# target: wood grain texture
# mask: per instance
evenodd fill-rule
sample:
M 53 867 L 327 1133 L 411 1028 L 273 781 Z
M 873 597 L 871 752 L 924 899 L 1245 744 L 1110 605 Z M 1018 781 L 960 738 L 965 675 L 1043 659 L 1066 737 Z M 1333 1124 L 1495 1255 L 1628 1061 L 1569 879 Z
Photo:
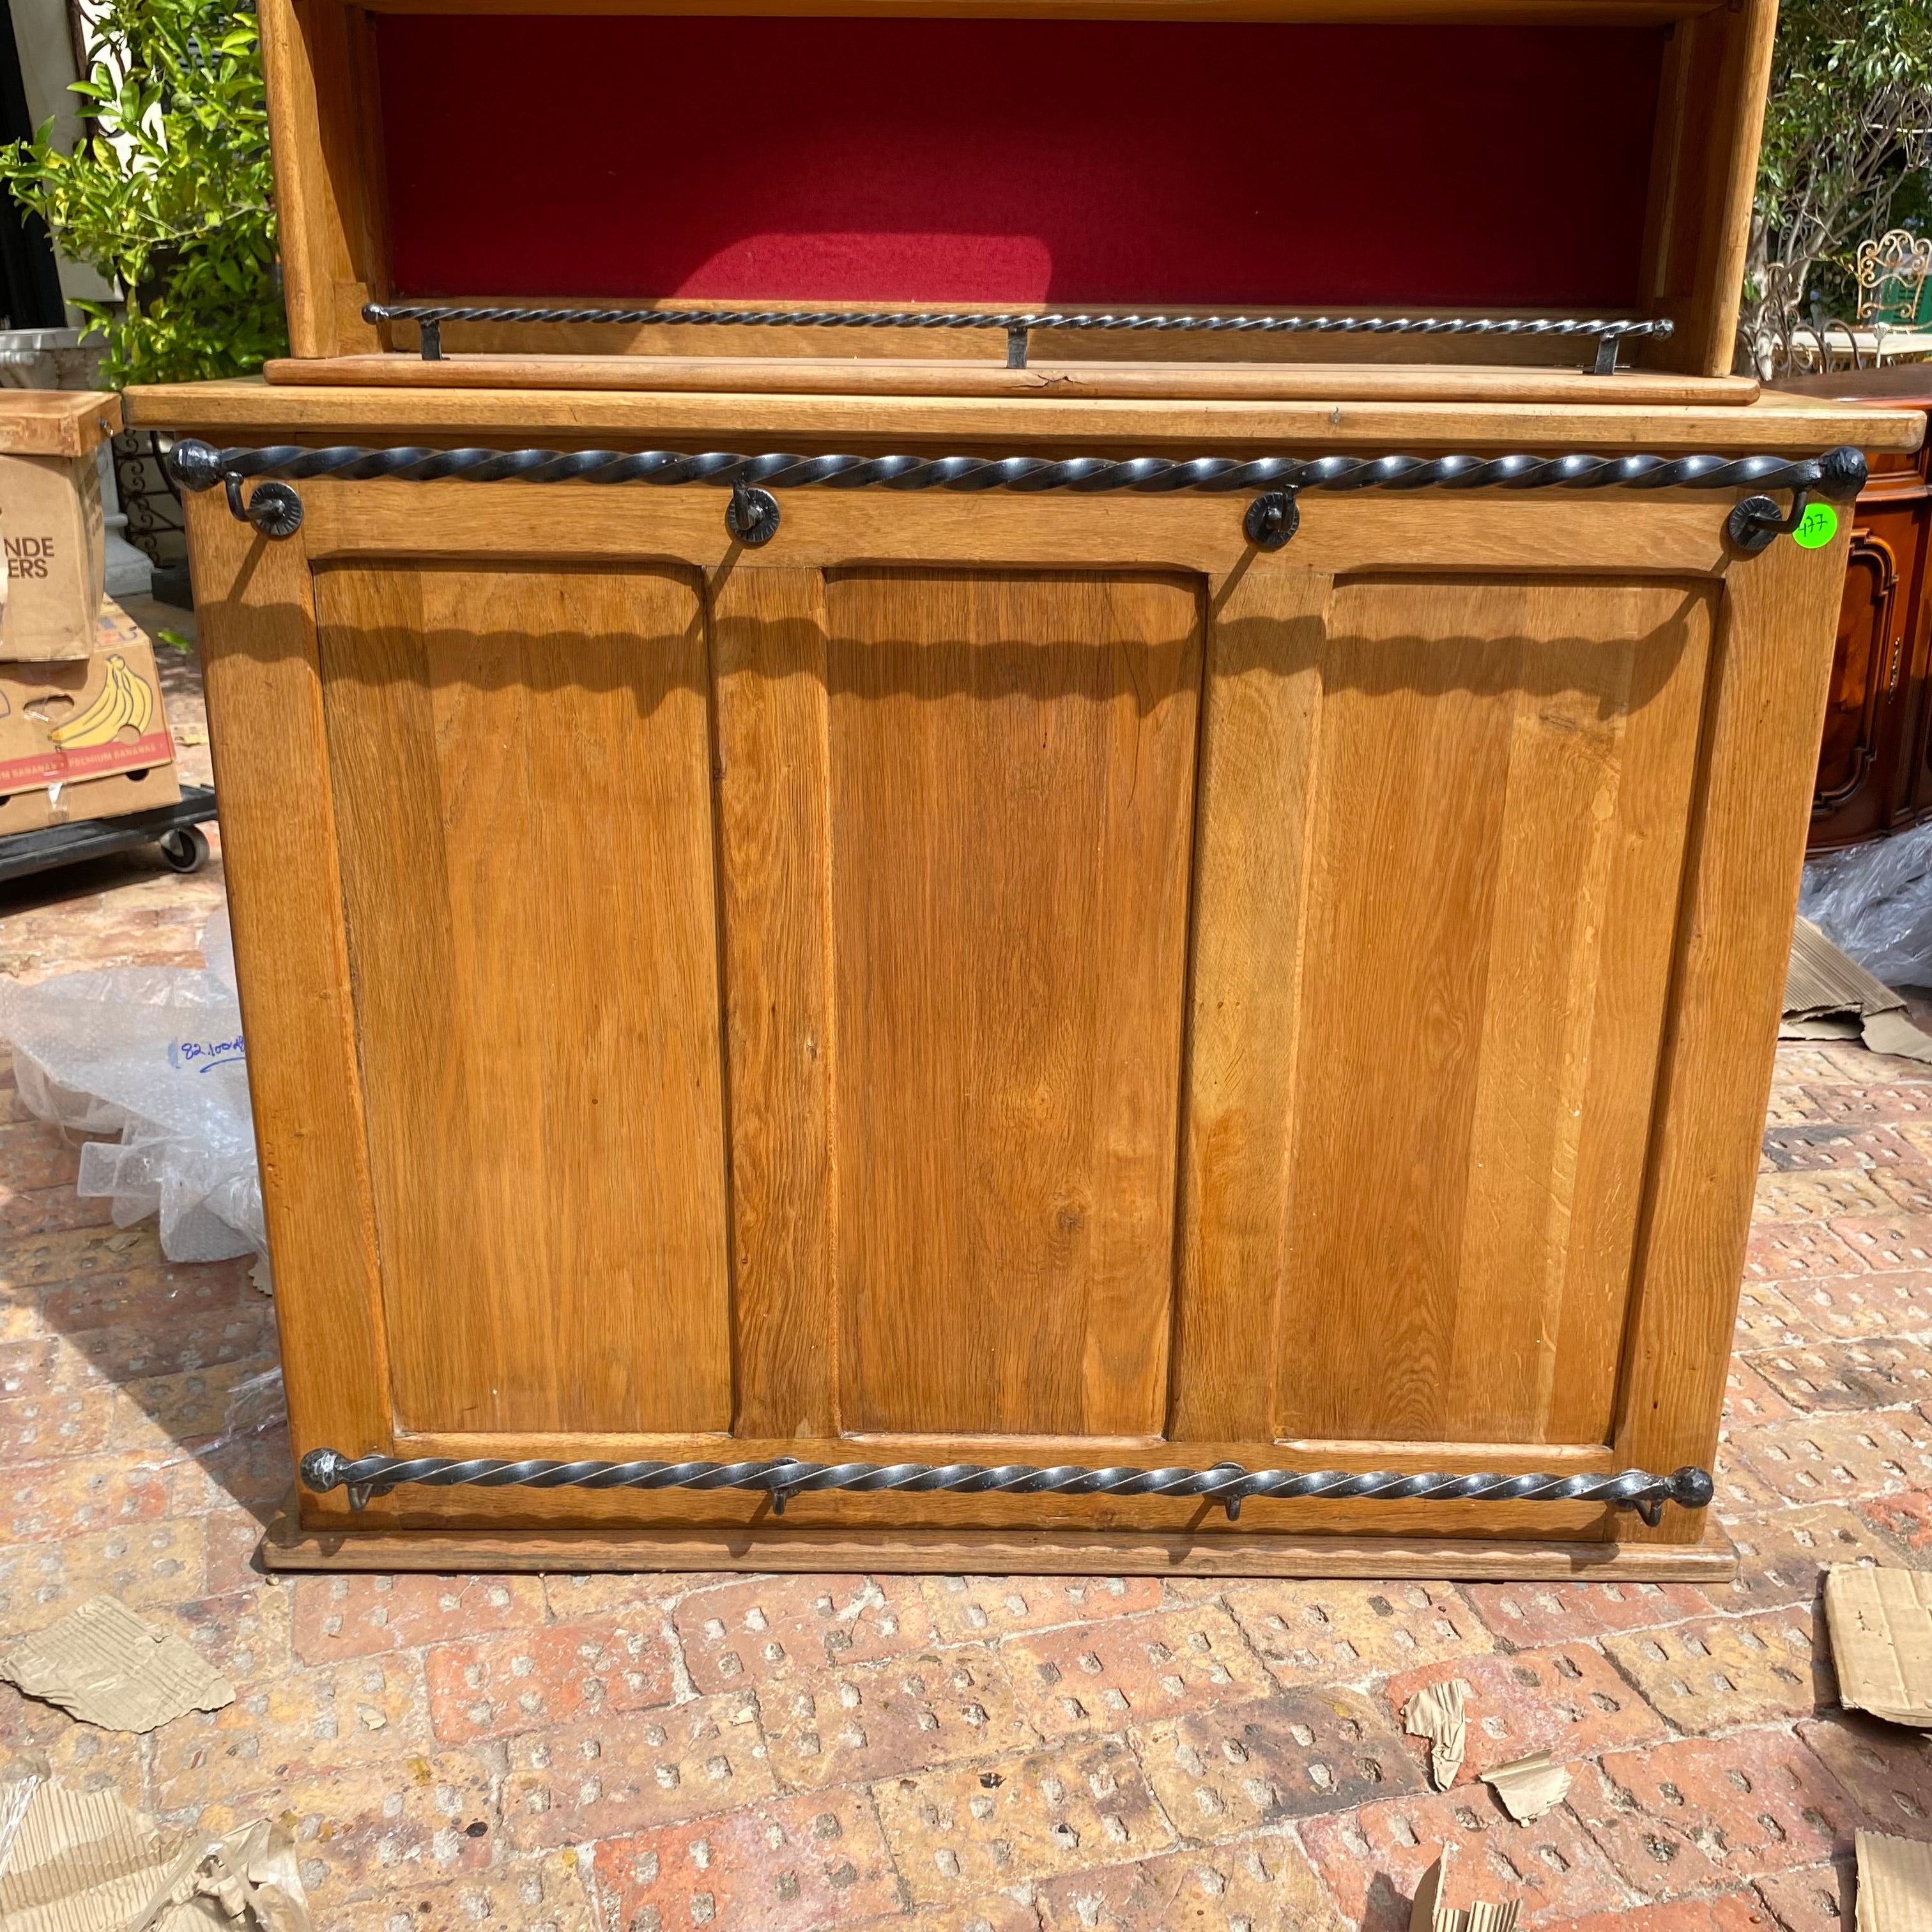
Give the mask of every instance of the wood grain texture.
M 794 396 L 646 392 L 349 388 L 235 380 L 130 388 L 122 397 L 128 424 L 214 436 L 261 430 L 268 440 L 478 442 L 494 435 L 554 437 L 572 446 L 742 448 L 752 436 L 760 448 L 932 448 L 934 439 L 1018 446 L 1197 453 L 1227 446 L 1398 450 L 1407 445 L 1490 450 L 1528 448 L 1813 452 L 1844 442 L 1869 449 L 1916 450 L 1926 431 L 1918 412 L 1860 408 L 1807 397 L 1766 395 L 1754 404 L 1634 410 L 1613 403 L 1384 402 L 1355 399 L 1339 386 L 1313 401 L 1274 403 L 1224 399 Z
M 330 357 L 339 353 L 332 323 L 336 262 L 331 257 L 315 176 L 321 164 L 310 55 L 301 29 L 296 0 L 262 0 L 258 10 L 273 162 L 284 299 L 292 351 L 297 356 Z
M 997 355 L 1005 339 L 995 332 L 960 332 L 959 353 L 943 358 L 931 356 L 932 331 L 894 350 L 894 331 L 860 332 L 865 347 L 854 356 L 849 330 L 758 332 L 796 336 L 792 353 L 735 354 L 747 330 L 696 326 L 604 332 L 658 338 L 648 349 L 589 344 L 579 352 L 446 355 L 430 362 L 407 354 L 271 361 L 262 371 L 268 383 L 393 387 L 421 392 L 458 388 L 518 388 L 838 394 L 918 394 L 1114 398 L 1139 397 L 1318 400 L 1341 392 L 1364 399 L 1453 403 L 1472 400 L 1619 403 L 1627 406 L 1746 406 L 1756 399 L 1760 385 L 1747 376 L 1714 380 L 1633 370 L 1601 378 L 1574 367 L 1576 342 L 1562 340 L 1563 367 L 1457 367 L 1435 350 L 1436 364 L 1369 363 L 1357 346 L 1347 357 L 1305 346 L 1358 343 L 1349 336 L 1246 338 L 1239 362 L 1210 334 L 1170 338 L 1202 345 L 1193 360 L 1156 360 L 1147 352 L 1155 336 L 1128 336 L 1141 352 L 1104 360 L 1089 338 L 1084 359 L 1054 357 L 1036 346 L 1027 368 L 1008 369 Z M 1248 346 L 1259 341 L 1281 346 L 1265 360 Z
M 740 561 L 718 576 L 711 593 L 717 718 L 720 851 L 729 1064 L 734 1254 L 734 1433 L 740 1437 L 830 1436 L 838 1429 L 832 1105 L 833 1034 L 827 653 L 822 577 L 818 571 L 752 567 Z
M 404 1426 L 723 1428 L 730 1417 L 716 916 L 710 800 L 706 645 L 698 584 L 688 574 L 393 569 L 332 571 L 319 579 L 317 614 L 397 1412 Z
M 299 542 L 272 543 L 231 518 L 218 497 L 191 499 L 187 508 L 213 758 L 223 813 L 223 859 L 249 1056 L 249 1082 L 267 1226 L 281 1298 L 276 1310 L 295 1453 L 347 1442 L 388 1453 L 394 1443 L 380 1294 L 372 1186 L 364 1131 L 337 856 L 338 830 L 326 742 L 310 570 Z
M 1662 1056 L 1649 1188 L 1637 1256 L 1636 1299 L 1627 1340 L 1615 1440 L 1620 1456 L 1660 1468 L 1711 1462 L 1716 1446 L 1805 836 L 1851 524 L 1847 518 L 1832 546 L 1810 552 L 1781 538 L 1728 574 L 1714 658 L 1704 766 L 1692 821 L 1669 1030 Z M 1680 1542 L 1696 1534 L 1695 1520 L 1670 1511 L 1658 1530 L 1632 1529 L 1640 1540 Z
M 30 457 L 73 458 L 90 454 L 123 428 L 119 398 L 108 392 L 10 389 L 0 408 L 0 454 Z
M 1201 646 L 1201 587 L 1187 579 L 987 573 L 836 573 L 826 589 L 830 638 L 842 1418 L 846 1429 L 1157 1433 L 1164 1417 L 1184 950 Z
M 1676 329 L 1668 341 L 1646 344 L 1639 358 L 1645 366 L 1716 376 L 1732 370 L 1776 18 L 1776 0 L 1742 0 L 1679 25 L 1669 50 L 1660 105 L 1645 252 L 1643 286 L 1653 312 L 1672 318 Z
M 1184 1116 L 1169 1431 L 1173 1436 L 1263 1441 L 1274 1433 L 1270 1378 L 1255 1370 L 1274 1326 L 1285 1276 L 1288 1144 L 1292 1127 L 1309 789 L 1315 769 L 1324 624 L 1333 580 L 1326 573 L 1246 571 L 1222 581 L 1210 598 L 1196 846 L 1188 1061 Z
M 970 568 L 994 557 L 1006 568 L 1054 570 L 1166 569 L 1222 578 L 1234 572 L 1347 574 L 1379 570 L 1564 572 L 1616 556 L 1634 575 L 1714 576 L 1726 564 L 1723 503 L 1634 493 L 1583 502 L 1567 492 L 1456 494 L 1418 504 L 1398 494 L 1309 496 L 1302 503 L 1300 528 L 1288 550 L 1257 556 L 1243 530 L 1241 500 L 1194 494 L 1117 503 L 1088 496 L 800 490 L 786 494 L 781 539 L 787 565 L 830 570 L 856 563 Z M 428 557 L 480 562 L 532 549 L 555 562 L 625 568 L 647 559 L 719 568 L 740 549 L 724 526 L 722 491 L 697 487 L 631 490 L 596 486 L 335 482 L 304 483 L 304 541 L 311 558 L 336 561 Z
M 1370 578 L 1338 586 L 1330 608 L 1309 830 L 1299 1033 L 1308 1044 L 1294 1095 L 1285 1278 L 1276 1318 L 1277 1435 L 1494 1440 L 1586 1440 L 1607 1429 L 1666 989 L 1683 822 L 1695 764 L 1709 593 L 1686 584 Z
M 778 541 L 754 556 L 725 539 L 722 491 L 311 483 L 298 538 L 268 546 L 208 496 L 193 503 L 231 865 L 298 1445 L 522 1454 L 1582 1469 L 1709 1460 L 1732 1302 L 1842 554 L 1726 556 L 1718 496 L 1310 496 L 1288 549 L 1252 552 L 1234 499 L 788 494 Z M 1648 1537 L 1634 1520 L 1583 1505 L 1252 1504 L 1234 1526 L 1196 1504 L 962 1496 L 800 1497 L 780 1526 L 757 1496 L 402 1490 L 374 1500 L 332 1559 L 890 1566 L 1101 1563 L 1257 1574 L 1396 1565 L 1395 1538 L 1434 1574 L 1533 1574 L 1593 1543 L 1607 1576 Z M 1108 419 L 1149 402 L 711 396 L 662 398 L 770 440 L 810 410 L 903 448 L 929 405 L 967 422 Z M 418 397 L 394 440 L 498 440 L 489 423 L 546 410 L 557 442 L 670 440 L 636 394 Z M 1643 1564 L 1707 1563 L 1702 1524 L 1673 1510 Z M 1515 442 L 1520 405 L 1413 416 L 1481 426 L 1472 448 Z M 305 1499 L 294 1562 L 346 1517 L 340 1495 Z M 1822 447 L 1830 411 L 1774 411 L 1786 447 Z M 256 390 L 300 417 L 324 392 Z M 1768 435 L 1758 404 L 1724 416 Z
M 266 0 L 260 16 L 291 350 L 297 356 L 327 356 L 376 350 L 383 346 L 376 331 L 359 315 L 383 278 L 372 262 L 381 232 L 370 218 L 373 182 L 365 176 L 363 90 L 368 82 L 348 9 L 336 0 Z

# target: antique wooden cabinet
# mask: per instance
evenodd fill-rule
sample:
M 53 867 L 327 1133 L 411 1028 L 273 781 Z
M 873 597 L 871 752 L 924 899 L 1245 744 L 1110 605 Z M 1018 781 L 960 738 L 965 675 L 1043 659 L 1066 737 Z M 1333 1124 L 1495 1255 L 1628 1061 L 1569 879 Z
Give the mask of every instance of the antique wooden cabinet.
M 1928 449 L 1874 452 L 1869 479 L 1856 506 L 1807 849 L 1818 851 L 1860 842 L 1921 821 L 1932 808 L 1932 604 L 1924 595 L 1929 542 L 1932 542 L 1932 483 L 1928 480 Z M 1789 386 L 1792 392 L 1924 413 L 1932 408 L 1932 370 L 1910 364 L 1803 380 Z
M 266 4 L 294 354 L 267 379 L 137 392 L 134 418 L 179 438 L 300 1490 L 276 1563 L 1705 1574 L 1724 1568 L 1708 1484 L 1848 532 L 1814 541 L 1863 479 L 1852 446 L 1912 449 L 1916 418 L 1757 392 L 1727 370 L 1772 20 L 1768 4 L 1086 4 L 628 8 L 582 16 Z M 636 117 L 592 111 L 593 75 L 650 76 Z

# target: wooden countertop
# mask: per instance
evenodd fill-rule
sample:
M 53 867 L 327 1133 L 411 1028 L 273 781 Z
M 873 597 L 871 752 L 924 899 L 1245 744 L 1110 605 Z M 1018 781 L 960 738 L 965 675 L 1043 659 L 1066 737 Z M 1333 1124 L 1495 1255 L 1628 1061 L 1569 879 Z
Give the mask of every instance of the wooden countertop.
M 1022 397 L 349 386 L 234 380 L 129 389 L 123 398 L 129 425 L 220 438 L 278 436 L 295 440 L 545 439 L 562 443 L 723 443 L 728 446 L 882 448 L 917 442 L 1076 449 L 1277 449 L 1296 446 L 1486 448 L 1564 446 L 1601 450 L 1810 452 L 1846 442 L 1874 450 L 1916 451 L 1926 434 L 1923 416 L 1894 409 L 1863 409 L 1823 398 L 1768 394 L 1753 402 L 1659 406 L 1544 401 L 1105 398 L 1046 393 Z
M 413 353 L 271 361 L 262 372 L 270 385 L 396 388 L 422 392 L 462 388 L 526 389 L 1094 400 L 1318 401 L 1597 403 L 1624 406 L 1748 405 L 1760 394 L 1752 377 L 1706 378 L 1634 369 L 1604 376 L 1575 366 L 1298 360 L 1034 359 L 1020 369 L 984 356 L 911 358 L 871 355 L 452 355 L 429 362 Z

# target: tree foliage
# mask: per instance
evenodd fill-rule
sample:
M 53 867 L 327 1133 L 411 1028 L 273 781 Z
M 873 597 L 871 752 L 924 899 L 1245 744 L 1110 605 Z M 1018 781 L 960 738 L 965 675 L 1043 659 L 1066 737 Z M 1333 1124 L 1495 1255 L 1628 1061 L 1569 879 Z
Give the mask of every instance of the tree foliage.
M 1932 136 L 1932 0 L 1785 0 L 1780 14 L 1744 292 L 1745 328 L 1757 340 L 1806 308 L 1814 291 L 1836 302 L 1848 298 L 1851 259 L 1858 242 L 1885 227 L 1901 184 L 1925 164 Z
M 91 73 L 74 86 L 90 124 L 71 156 L 55 147 L 50 123 L 30 142 L 0 148 L 0 175 L 24 206 L 42 216 L 64 250 L 121 286 L 125 302 L 80 302 L 90 331 L 105 336 L 110 383 L 191 380 L 248 372 L 286 347 L 286 326 L 278 281 L 267 117 L 256 17 L 228 0 L 109 0 L 92 22 Z

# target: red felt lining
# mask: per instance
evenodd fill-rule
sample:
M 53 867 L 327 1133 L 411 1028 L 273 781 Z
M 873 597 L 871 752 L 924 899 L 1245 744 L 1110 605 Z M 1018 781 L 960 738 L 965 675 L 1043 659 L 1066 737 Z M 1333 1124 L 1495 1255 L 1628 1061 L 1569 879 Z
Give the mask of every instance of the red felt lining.
M 394 294 L 406 298 L 470 296 L 880 301 L 1634 308 L 1664 34 L 1658 27 L 1399 27 L 1100 21 L 382 14 L 376 16 Z

